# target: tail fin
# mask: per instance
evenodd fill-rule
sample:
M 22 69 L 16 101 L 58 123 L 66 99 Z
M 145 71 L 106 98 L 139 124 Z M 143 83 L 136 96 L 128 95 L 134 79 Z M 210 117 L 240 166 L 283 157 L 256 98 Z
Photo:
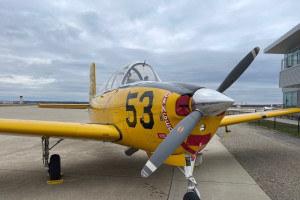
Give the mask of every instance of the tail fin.
M 95 71 L 95 63 L 92 63 L 90 69 L 90 74 L 89 89 L 89 101 L 90 103 L 93 97 L 96 93 L 96 86 Z

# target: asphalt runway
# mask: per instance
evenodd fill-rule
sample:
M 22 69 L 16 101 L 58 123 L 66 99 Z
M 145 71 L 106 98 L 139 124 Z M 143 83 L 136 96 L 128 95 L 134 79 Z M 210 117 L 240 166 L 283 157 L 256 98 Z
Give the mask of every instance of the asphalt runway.
M 232 132 L 229 134 L 229 138 L 225 141 L 226 135 L 219 131 L 218 134 L 220 137 L 223 144 L 229 151 L 239 162 L 272 200 L 300 200 L 300 139 L 295 137 L 244 123 L 239 125 L 230 126 L 229 128 Z
M 81 199 L 87 199 L 138 200 L 142 199 L 149 200 L 181 200 L 187 189 L 187 182 L 181 172 L 175 167 L 163 165 L 147 179 L 142 179 L 139 173 L 148 159 L 142 150 L 129 157 L 124 154 L 125 147 L 110 143 L 104 143 L 100 141 L 65 140 L 50 151 L 51 154 L 58 153 L 61 157 L 63 176 L 65 183 L 57 185 L 46 185 L 47 177 L 42 164 L 42 158 L 41 139 L 36 137 L 13 136 L 0 134 L 0 199 L 17 200 L 22 199 L 39 200 L 70 199 L 74 200 Z M 194 169 L 194 175 L 198 183 L 198 188 L 201 193 L 202 200 L 222 200 L 229 199 L 233 200 L 248 199 L 266 200 L 270 199 L 259 186 L 221 143 L 216 135 L 203 151 L 203 165 Z M 88 110 L 46 109 L 40 109 L 35 106 L 11 107 L 0 107 L 0 118 L 82 122 L 89 122 Z M 53 143 L 58 139 L 51 139 L 49 143 Z

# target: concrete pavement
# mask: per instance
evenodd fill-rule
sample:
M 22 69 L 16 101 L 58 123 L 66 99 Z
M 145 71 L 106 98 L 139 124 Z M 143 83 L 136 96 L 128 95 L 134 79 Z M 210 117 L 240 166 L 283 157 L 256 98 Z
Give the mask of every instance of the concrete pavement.
M 271 199 L 276 200 L 300 200 L 300 139 L 292 136 L 275 131 L 258 127 L 245 123 L 242 124 L 230 126 L 231 133 L 226 141 L 225 139 L 226 135 L 218 131 L 221 141 L 231 153 L 254 179 L 261 186 Z
M 62 169 L 64 176 L 65 183 L 58 185 L 47 185 L 45 172 L 42 165 L 41 144 L 40 138 L 3 135 L 0 135 L 0 199 L 63 199 L 145 199 L 150 200 L 158 199 L 171 200 L 181 199 L 187 190 L 187 182 L 181 172 L 176 168 L 166 165 L 161 166 L 151 177 L 144 179 L 140 177 L 140 171 L 147 160 L 145 153 L 140 151 L 128 158 L 124 153 L 125 147 L 113 144 L 96 141 L 65 140 L 51 151 L 52 154 L 57 153 L 61 154 Z M 256 199 L 263 200 L 269 198 L 251 177 L 219 141 L 219 137 L 215 135 L 213 139 L 203 151 L 203 164 L 199 167 L 195 168 L 194 175 L 199 184 L 198 188 L 203 200 L 234 199 Z M 41 109 L 34 106 L 24 107 L 0 107 L 0 118 L 8 118 L 42 120 L 63 121 L 88 122 L 89 118 L 87 110 Z

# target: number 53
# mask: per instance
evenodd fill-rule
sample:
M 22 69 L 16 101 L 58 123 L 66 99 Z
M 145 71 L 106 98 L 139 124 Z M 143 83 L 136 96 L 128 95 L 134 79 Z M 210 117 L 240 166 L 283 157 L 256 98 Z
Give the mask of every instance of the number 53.
M 153 105 L 153 91 L 145 91 L 141 96 L 139 100 L 139 102 L 143 102 L 144 98 L 149 98 L 149 102 L 148 106 L 144 107 L 144 112 L 142 113 L 148 114 L 150 120 L 146 123 L 143 118 L 144 117 L 140 118 L 140 122 L 142 126 L 146 129 L 152 129 L 154 124 L 153 115 L 151 109 Z M 130 111 L 133 112 L 133 117 L 134 115 L 133 121 L 128 121 L 130 120 L 129 117 L 125 119 L 129 127 L 135 127 L 137 123 L 136 109 L 135 109 L 134 105 L 130 105 L 129 102 L 130 99 L 134 99 L 137 98 L 138 94 L 139 93 L 129 93 L 127 97 L 126 104 L 126 111 Z

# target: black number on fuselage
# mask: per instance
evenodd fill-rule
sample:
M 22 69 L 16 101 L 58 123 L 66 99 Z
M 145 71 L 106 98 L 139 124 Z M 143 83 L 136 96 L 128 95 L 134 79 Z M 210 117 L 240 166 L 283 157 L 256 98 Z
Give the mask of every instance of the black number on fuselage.
M 146 114 L 148 114 L 149 118 L 149 122 L 144 123 L 144 117 L 140 118 L 140 122 L 142 126 L 146 129 L 152 129 L 154 124 L 153 114 L 151 110 L 153 105 L 153 98 L 154 96 L 152 91 L 148 91 L 144 92 L 139 101 L 142 102 L 143 102 L 144 98 L 148 97 L 149 98 L 149 102 L 148 106 L 144 107 L 143 115 Z M 129 105 L 129 100 L 137 98 L 138 94 L 139 93 L 129 93 L 127 97 L 126 104 L 126 111 L 132 111 L 133 113 L 133 117 L 134 117 L 133 121 L 130 121 L 130 117 L 128 116 L 126 119 L 126 121 L 129 127 L 135 127 L 137 123 L 136 109 L 135 109 L 134 105 Z
M 126 118 L 126 121 L 129 127 L 135 127 L 137 123 L 136 110 L 134 106 L 135 105 L 129 105 L 128 102 L 129 104 L 129 99 L 132 99 L 137 98 L 138 93 L 132 93 L 128 94 L 126 102 L 126 111 L 131 111 L 133 112 L 133 116 L 134 118 L 132 122 L 130 120 L 128 115 L 128 118 Z
M 145 123 L 143 118 L 140 118 L 140 121 L 142 125 L 145 129 L 152 129 L 154 124 L 153 115 L 152 111 L 151 110 L 153 102 L 153 92 L 151 91 L 146 91 L 140 98 L 140 102 L 142 102 L 146 96 L 147 97 L 149 98 L 149 103 L 147 107 L 144 107 L 144 113 L 149 115 L 149 119 L 150 119 L 148 123 Z

